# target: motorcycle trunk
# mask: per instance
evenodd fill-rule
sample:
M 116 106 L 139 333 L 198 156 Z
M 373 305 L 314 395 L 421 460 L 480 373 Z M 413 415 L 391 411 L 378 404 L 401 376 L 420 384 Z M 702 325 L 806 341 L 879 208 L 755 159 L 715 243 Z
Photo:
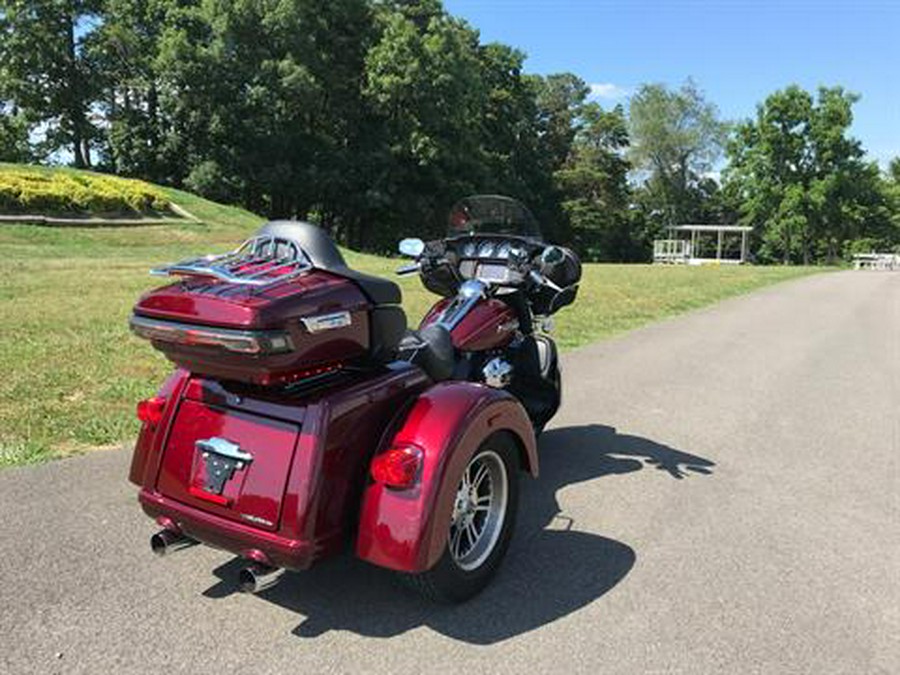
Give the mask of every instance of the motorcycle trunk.
M 352 281 L 325 271 L 315 270 L 290 281 L 260 289 L 249 286 L 194 279 L 172 284 L 148 293 L 135 305 L 132 327 L 146 337 L 175 364 L 194 373 L 235 381 L 266 385 L 285 383 L 306 371 L 359 360 L 367 354 L 371 346 L 372 314 L 374 307 Z

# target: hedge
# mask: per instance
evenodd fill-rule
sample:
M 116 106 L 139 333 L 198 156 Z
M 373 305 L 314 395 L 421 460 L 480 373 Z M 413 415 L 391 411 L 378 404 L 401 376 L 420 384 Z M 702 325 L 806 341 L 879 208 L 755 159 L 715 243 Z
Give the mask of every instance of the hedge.
M 67 171 L 63 169 L 56 170 L 0 167 L 0 214 L 37 214 L 41 215 L 62 214 L 95 215 L 164 213 L 170 210 L 168 198 L 162 191 L 142 181 L 82 172 Z

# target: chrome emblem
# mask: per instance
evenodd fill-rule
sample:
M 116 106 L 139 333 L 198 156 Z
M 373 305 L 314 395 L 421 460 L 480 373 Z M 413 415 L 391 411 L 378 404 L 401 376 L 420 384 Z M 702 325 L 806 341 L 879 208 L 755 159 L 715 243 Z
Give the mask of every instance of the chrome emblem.
M 196 451 L 200 453 L 205 465 L 205 478 L 203 487 L 204 491 L 221 496 L 226 482 L 231 479 L 235 471 L 243 468 L 253 460 L 252 454 L 242 451 L 237 444 L 222 438 L 215 437 L 207 439 L 199 440 L 195 443 Z
M 520 324 L 519 323 L 518 319 L 514 319 L 497 325 L 497 333 L 503 333 L 518 330 Z
M 352 322 L 351 314 L 347 311 L 341 311 L 328 314 L 301 318 L 301 322 L 310 333 L 317 333 L 322 331 L 350 326 Z

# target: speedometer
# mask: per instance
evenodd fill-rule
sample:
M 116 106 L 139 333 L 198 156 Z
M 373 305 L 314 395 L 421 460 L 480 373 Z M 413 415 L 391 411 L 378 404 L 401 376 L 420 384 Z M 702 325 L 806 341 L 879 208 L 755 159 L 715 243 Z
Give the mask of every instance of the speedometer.
M 494 243 L 489 240 L 484 242 L 479 246 L 478 251 L 478 256 L 482 258 L 488 258 L 492 257 L 494 253 L 495 247 Z
M 462 246 L 461 251 L 461 256 L 467 258 L 471 258 L 476 256 L 477 247 L 475 241 L 469 240 Z
M 509 241 L 505 241 L 498 247 L 495 253 L 495 257 L 501 259 L 507 259 L 509 256 L 511 247 L 511 243 Z

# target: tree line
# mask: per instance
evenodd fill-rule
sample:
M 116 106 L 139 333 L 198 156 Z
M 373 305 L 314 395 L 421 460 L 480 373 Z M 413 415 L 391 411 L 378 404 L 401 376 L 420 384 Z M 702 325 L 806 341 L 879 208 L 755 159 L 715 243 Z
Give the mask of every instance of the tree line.
M 753 251 L 760 262 L 829 262 L 866 248 L 893 249 L 900 241 L 900 161 L 883 174 L 849 133 L 856 96 L 836 86 L 812 94 L 794 86 L 774 93 L 759 105 L 755 118 L 729 125 L 691 80 L 676 89 L 658 83 L 639 86 L 626 106 L 603 109 L 582 79 L 571 73 L 540 76 L 523 72 L 524 53 L 505 44 L 482 43 L 476 29 L 446 11 L 439 0 L 0 0 L 0 161 L 66 163 L 183 188 L 272 217 L 313 218 L 345 244 L 361 249 L 388 250 L 401 235 L 439 235 L 451 203 L 469 193 L 503 193 L 520 199 L 533 209 L 552 239 L 570 243 L 591 260 L 646 261 L 652 240 L 680 222 L 753 224 Z

